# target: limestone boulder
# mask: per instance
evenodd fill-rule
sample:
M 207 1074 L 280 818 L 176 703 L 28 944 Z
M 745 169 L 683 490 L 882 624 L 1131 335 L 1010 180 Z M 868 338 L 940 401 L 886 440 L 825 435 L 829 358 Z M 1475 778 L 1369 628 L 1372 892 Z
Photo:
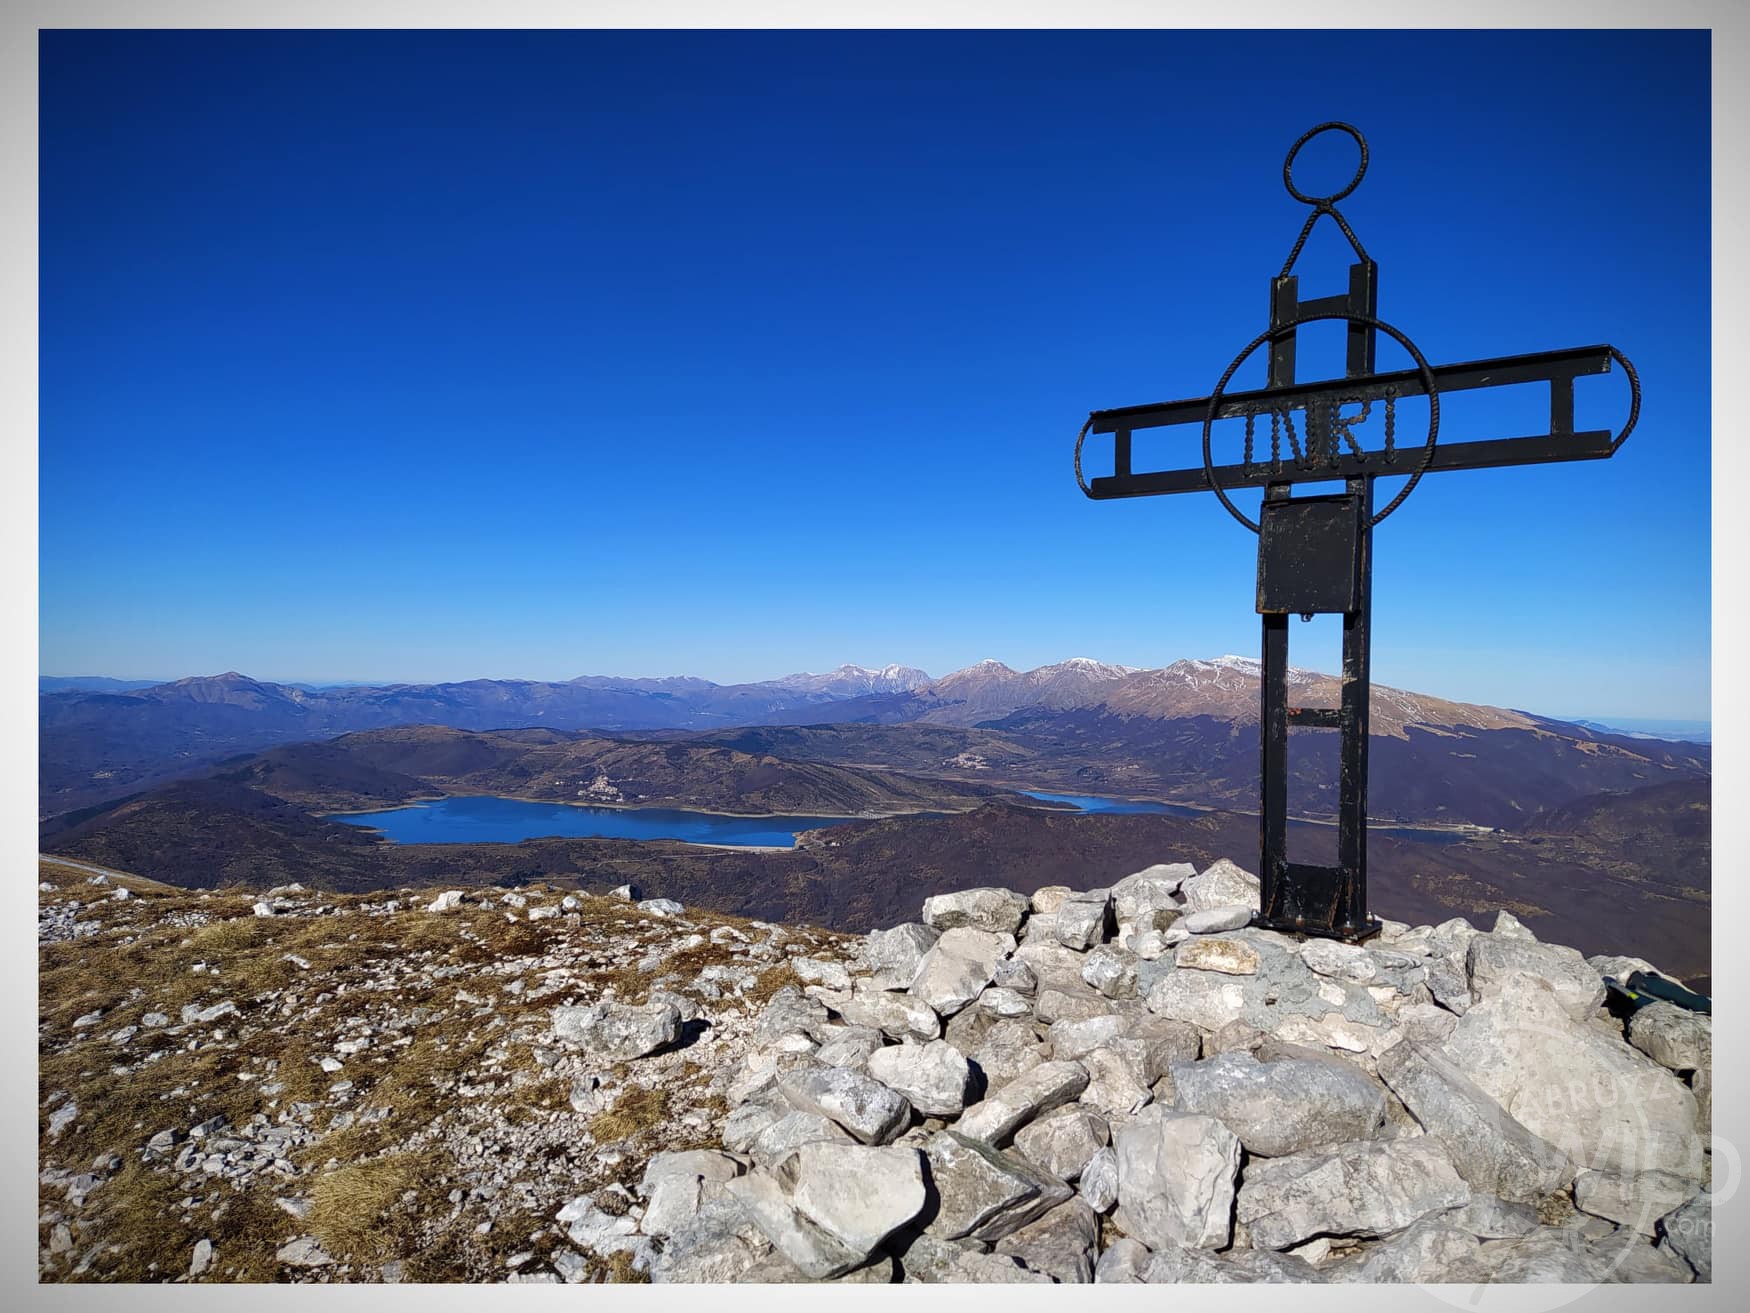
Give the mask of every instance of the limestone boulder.
M 1544 944 L 1517 934 L 1494 933 L 1477 935 L 1470 940 L 1466 954 L 1466 967 L 1472 1003 L 1497 996 L 1510 976 L 1526 975 L 1548 982 L 1558 1003 L 1571 1019 L 1580 1023 L 1592 1016 L 1604 1000 L 1605 986 L 1578 950 L 1552 944 Z
M 1255 913 L 1260 908 L 1260 883 L 1257 877 L 1224 857 L 1213 863 L 1201 873 L 1185 880 L 1180 891 L 1185 909 L 1190 912 L 1242 905 Z
M 777 1080 L 777 1089 L 794 1108 L 834 1121 L 862 1144 L 882 1144 L 896 1137 L 908 1124 L 912 1109 L 905 1097 L 865 1074 L 842 1068 L 810 1068 L 785 1073 Z
M 679 1011 L 673 1005 L 661 1003 L 638 1006 L 602 1002 L 586 1007 L 557 1007 L 552 1010 L 552 1027 L 557 1043 L 582 1048 L 591 1060 L 606 1062 L 629 1061 L 648 1055 L 680 1039 L 682 1024 Z
M 960 926 L 946 930 L 922 959 L 909 991 L 912 996 L 943 1017 L 952 1016 L 971 1004 L 993 980 L 996 966 L 1016 947 L 1013 935 Z
M 1576 1166 L 1624 1175 L 1657 1170 L 1703 1179 L 1703 1144 L 1696 1132 L 1696 1098 L 1678 1077 L 1614 1035 L 1574 1021 L 1548 983 L 1519 974 L 1502 992 L 1472 1005 L 1440 1052 L 1522 1125 L 1564 1153 Z
M 936 1208 L 925 1229 L 928 1234 L 947 1241 L 966 1238 L 989 1243 L 1001 1239 L 1069 1198 L 1072 1192 L 1068 1184 L 1018 1157 L 950 1129 L 931 1134 L 924 1147 Z
M 1320 1235 L 1384 1236 L 1404 1228 L 1431 1212 L 1463 1206 L 1470 1199 L 1469 1189 L 1436 1143 L 1426 1137 L 1395 1141 L 1363 1141 L 1250 1163 L 1237 1197 L 1236 1218 L 1246 1225 L 1254 1246 L 1280 1251 Z
M 910 987 L 924 958 L 940 936 L 940 931 L 918 923 L 906 923 L 888 929 L 871 931 L 865 940 L 864 958 L 875 973 L 875 980 L 883 988 L 904 990 Z
M 1053 1176 L 1068 1182 L 1075 1182 L 1092 1158 L 1109 1143 L 1110 1133 L 1106 1118 L 1092 1109 L 1077 1105 L 1068 1105 L 1036 1119 L 1017 1133 L 1014 1142 L 1014 1151 Z
M 1663 1001 L 1656 1001 L 1637 1008 L 1629 1017 L 1626 1032 L 1629 1042 L 1662 1066 L 1675 1072 L 1711 1070 L 1711 1016 L 1691 1011 Z
M 1379 1075 L 1432 1138 L 1436 1140 L 1471 1188 L 1506 1200 L 1534 1205 L 1572 1182 L 1575 1170 L 1565 1153 L 1521 1124 L 1499 1103 L 1436 1048 L 1405 1040 L 1388 1049 L 1377 1061 Z
M 1248 1154 L 1279 1157 L 1325 1146 L 1379 1137 L 1384 1131 L 1388 1098 L 1385 1088 L 1358 1068 L 1322 1061 L 1291 1060 L 1263 1062 L 1244 1052 L 1230 1052 L 1208 1060 L 1175 1064 L 1171 1070 L 1177 1108 L 1216 1118 L 1237 1135 Z
M 964 927 L 1013 935 L 1018 931 L 1029 910 L 1029 899 L 1013 890 L 986 887 L 938 895 L 925 900 L 922 919 L 925 926 L 941 931 Z
M 956 1127 L 965 1136 L 999 1146 L 1007 1143 L 1022 1126 L 1042 1114 L 1076 1099 L 1088 1085 L 1089 1071 L 1079 1062 L 1055 1060 L 1039 1064 L 1011 1082 L 988 1094 L 983 1100 L 967 1109 Z
M 964 1108 L 972 1081 L 971 1069 L 967 1058 L 945 1040 L 938 1040 L 923 1044 L 903 1044 L 882 1048 L 872 1053 L 866 1062 L 869 1076 L 905 1097 L 915 1109 L 927 1116 L 956 1117 Z
M 1238 1138 L 1218 1121 L 1210 1117 L 1149 1106 L 1124 1123 L 1114 1134 L 1119 1220 L 1124 1233 L 1157 1250 L 1172 1246 L 1211 1250 L 1226 1246 L 1230 1240 L 1235 1179 L 1242 1149 Z

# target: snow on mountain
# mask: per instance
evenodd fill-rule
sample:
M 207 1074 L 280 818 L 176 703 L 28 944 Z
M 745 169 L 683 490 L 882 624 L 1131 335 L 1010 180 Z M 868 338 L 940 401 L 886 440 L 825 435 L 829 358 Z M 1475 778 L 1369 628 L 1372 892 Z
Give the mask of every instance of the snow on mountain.
M 826 673 L 796 673 L 767 683 L 790 690 L 826 694 L 838 697 L 851 697 L 875 694 L 908 692 L 931 682 L 929 675 L 920 669 L 894 664 L 874 669 L 846 663 Z

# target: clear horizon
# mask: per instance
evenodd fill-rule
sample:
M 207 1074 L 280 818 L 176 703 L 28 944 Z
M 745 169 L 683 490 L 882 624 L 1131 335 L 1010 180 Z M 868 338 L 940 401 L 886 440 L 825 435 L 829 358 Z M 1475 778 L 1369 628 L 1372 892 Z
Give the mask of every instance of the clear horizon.
M 1198 654 L 1257 652 L 1253 544 L 1207 496 L 1087 503 L 1070 477 L 1070 443 L 1089 409 L 1208 393 L 1227 361 L 1260 330 L 1267 290 L 1307 212 L 1281 190 L 1281 159 L 1296 135 L 1327 118 L 1358 123 L 1373 149 L 1367 178 L 1342 208 L 1380 267 L 1380 312 L 1439 363 L 1611 341 L 1636 361 L 1646 394 L 1639 430 L 1612 461 L 1431 476 L 1377 535 L 1373 677 L 1397 688 L 1558 716 L 1711 721 L 1710 45 L 1707 31 L 1040 32 L 220 31 L 44 30 L 40 36 L 40 669 L 238 671 L 279 683 L 427 682 L 591 669 L 750 683 L 896 649 L 943 674 L 993 654 L 1024 670 L 1079 652 L 1143 668 Z M 1442 440 L 1510 433 L 1524 408 L 1475 395 L 1454 402 Z M 1347 249 L 1323 223 L 1297 266 L 1308 296 L 1340 285 Z M 1577 426 L 1618 427 L 1627 389 L 1618 373 L 1577 387 Z M 1335 633 L 1323 620 L 1294 630 L 1293 664 L 1333 670 Z M 1353 154 L 1314 143 L 1300 165 L 1311 179 L 1347 177 Z M 1369 77 L 1334 84 L 1325 70 L 1358 61 Z

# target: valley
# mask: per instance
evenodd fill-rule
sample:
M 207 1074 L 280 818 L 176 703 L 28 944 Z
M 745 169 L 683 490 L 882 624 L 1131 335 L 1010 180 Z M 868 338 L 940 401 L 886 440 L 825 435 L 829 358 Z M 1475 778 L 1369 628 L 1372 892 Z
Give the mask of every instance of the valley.
M 577 687 L 493 682 L 311 692 L 230 677 L 118 692 L 43 694 L 42 850 L 190 887 L 308 882 L 340 891 L 548 880 L 599 891 L 622 884 L 730 913 L 858 931 L 889 923 L 928 894 L 985 883 L 1019 889 L 1126 874 L 1171 851 L 1198 862 L 1256 853 L 1256 663 L 1224 657 L 1143 671 L 1077 660 L 1021 674 L 989 662 L 934 682 L 892 668 L 725 687 L 694 680 L 576 681 Z M 1505 906 L 1533 925 L 1546 921 L 1587 952 L 1635 952 L 1702 981 L 1710 975 L 1710 752 L 1705 745 L 1634 738 L 1530 715 L 1375 687 L 1369 889 L 1378 913 L 1419 923 Z M 493 833 L 512 842 L 391 842 L 358 816 L 423 802 L 506 799 L 564 808 L 552 834 Z M 1335 743 L 1313 732 L 1291 738 L 1291 801 L 1309 823 L 1334 809 Z M 648 823 L 680 812 L 740 818 L 773 843 L 721 849 L 652 835 Z M 387 718 L 442 708 L 453 722 L 563 720 L 585 714 L 614 699 L 620 725 L 398 723 L 317 735 L 357 714 Z M 1170 807 L 1165 814 L 1076 811 L 1026 793 L 1150 799 Z M 1294 827 L 1295 860 L 1329 861 L 1335 832 L 1313 822 Z M 589 809 L 635 818 L 624 838 L 576 837 Z M 1331 693 L 1327 677 L 1297 671 L 1297 697 L 1315 705 Z

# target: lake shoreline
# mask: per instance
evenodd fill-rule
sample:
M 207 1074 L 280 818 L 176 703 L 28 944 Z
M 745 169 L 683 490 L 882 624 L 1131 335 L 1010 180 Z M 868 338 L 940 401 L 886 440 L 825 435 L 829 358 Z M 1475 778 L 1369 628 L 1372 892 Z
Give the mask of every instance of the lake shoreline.
M 309 813 L 319 818 L 366 815 L 402 810 L 429 803 L 456 799 L 491 798 L 500 800 L 535 804 L 633 812 L 643 810 L 672 810 L 734 819 L 759 820 L 820 819 L 815 813 L 793 812 L 736 812 L 675 801 L 629 802 L 591 801 L 505 794 L 439 794 L 376 807 L 328 810 Z M 976 810 L 977 806 L 921 806 L 877 812 L 867 812 L 827 818 L 842 823 L 888 819 L 907 816 L 963 814 Z

